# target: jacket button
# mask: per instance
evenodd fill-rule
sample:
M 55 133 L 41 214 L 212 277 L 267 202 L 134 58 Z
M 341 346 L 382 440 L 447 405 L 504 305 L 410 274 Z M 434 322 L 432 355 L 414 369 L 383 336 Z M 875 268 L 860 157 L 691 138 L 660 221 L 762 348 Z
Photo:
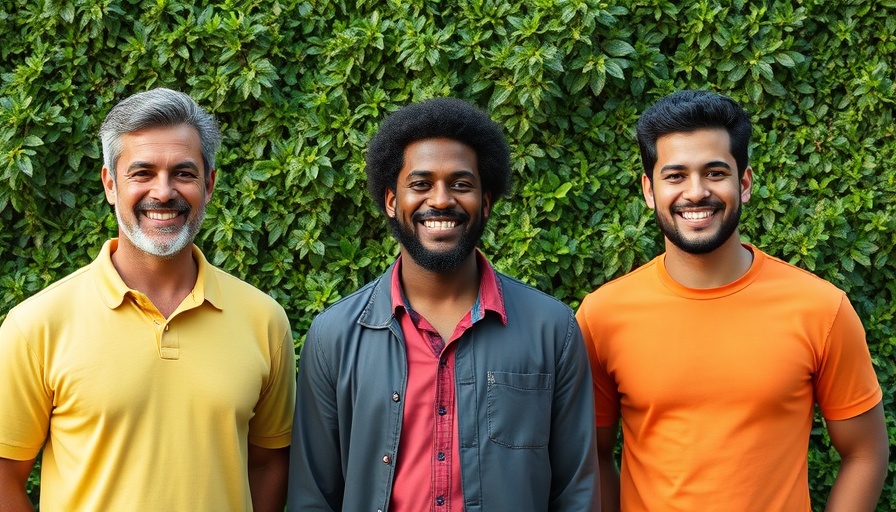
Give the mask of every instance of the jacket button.
M 388 455 L 384 455 L 382 459 L 383 463 L 386 464 L 390 464 L 391 460 L 391 457 Z
M 392 401 L 395 402 L 399 402 L 400 400 L 400 396 L 398 392 L 396 391 L 394 391 L 392 395 Z

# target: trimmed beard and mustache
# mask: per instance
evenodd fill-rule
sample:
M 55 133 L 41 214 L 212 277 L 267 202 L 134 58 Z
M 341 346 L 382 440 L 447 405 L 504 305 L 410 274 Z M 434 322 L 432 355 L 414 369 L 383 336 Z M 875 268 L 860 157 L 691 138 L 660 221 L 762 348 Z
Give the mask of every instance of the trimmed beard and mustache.
M 393 235 L 416 263 L 427 270 L 439 273 L 449 272 L 458 268 L 469 256 L 474 250 L 478 244 L 484 231 L 487 220 L 482 209 L 476 221 L 471 224 L 469 214 L 452 210 L 429 210 L 425 212 L 415 212 L 411 217 L 412 225 L 404 224 L 397 219 L 401 216 L 396 211 L 396 216 L 388 219 Z M 455 220 L 466 228 L 457 244 L 452 248 L 442 251 L 434 251 L 425 247 L 417 235 L 414 227 L 428 218 L 434 218 Z
M 688 238 L 680 232 L 678 228 L 672 220 L 657 212 L 655 216 L 658 226 L 663 235 L 674 245 L 686 253 L 697 255 L 707 254 L 714 251 L 720 247 L 731 237 L 738 227 L 742 209 L 742 205 L 739 200 L 736 209 L 722 219 L 722 223 L 716 232 L 708 237 Z M 712 207 L 716 212 L 725 211 L 725 205 L 721 201 L 705 199 L 697 203 L 688 205 L 687 208 L 702 207 Z M 675 216 L 682 207 L 672 206 L 670 210 L 670 215 Z

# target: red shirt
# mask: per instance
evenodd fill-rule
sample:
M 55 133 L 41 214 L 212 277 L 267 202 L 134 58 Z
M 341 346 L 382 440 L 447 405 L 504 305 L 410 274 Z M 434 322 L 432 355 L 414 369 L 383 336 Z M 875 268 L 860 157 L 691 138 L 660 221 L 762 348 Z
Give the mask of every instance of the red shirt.
M 391 294 L 394 314 L 400 323 L 405 340 L 408 364 L 408 382 L 404 397 L 405 405 L 390 507 L 393 512 L 418 512 L 428 510 L 439 512 L 456 512 L 464 510 L 464 505 L 459 450 L 454 366 L 457 340 L 489 311 L 499 314 L 503 323 L 507 322 L 503 299 L 494 271 L 480 251 L 475 252 L 481 276 L 479 294 L 472 308 L 456 326 L 447 343 L 430 323 L 411 308 L 404 297 L 400 281 L 401 257 L 397 262 L 392 275 Z

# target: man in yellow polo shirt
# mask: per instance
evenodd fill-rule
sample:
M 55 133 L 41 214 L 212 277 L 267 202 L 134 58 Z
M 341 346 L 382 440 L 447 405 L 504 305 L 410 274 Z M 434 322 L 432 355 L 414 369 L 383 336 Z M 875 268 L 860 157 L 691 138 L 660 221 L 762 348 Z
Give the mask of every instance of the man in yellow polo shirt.
M 100 130 L 104 156 L 102 180 L 108 202 L 115 207 L 120 237 L 106 242 L 95 261 L 11 309 L 0 330 L 0 510 L 32 510 L 24 489 L 36 456 L 42 448 L 41 511 L 283 511 L 295 385 L 295 365 L 291 330 L 283 309 L 266 294 L 210 265 L 193 242 L 215 184 L 215 155 L 222 139 L 215 120 L 184 93 L 159 88 L 124 99 L 110 111 Z

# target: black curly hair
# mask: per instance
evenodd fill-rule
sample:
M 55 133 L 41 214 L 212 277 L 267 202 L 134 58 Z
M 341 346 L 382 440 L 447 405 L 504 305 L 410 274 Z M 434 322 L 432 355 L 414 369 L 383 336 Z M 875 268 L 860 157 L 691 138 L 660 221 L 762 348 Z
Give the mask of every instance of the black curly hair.
M 473 149 L 476 154 L 478 171 L 484 192 L 490 193 L 492 205 L 509 190 L 510 182 L 510 164 L 509 145 L 502 132 L 501 126 L 491 120 L 485 112 L 462 100 L 455 98 L 436 98 L 402 107 L 384 120 L 369 145 L 366 157 L 366 171 L 368 188 L 377 206 L 385 212 L 385 193 L 386 189 L 395 190 L 399 172 L 403 166 L 404 150 L 410 144 L 420 140 L 434 138 L 447 138 L 461 142 Z

